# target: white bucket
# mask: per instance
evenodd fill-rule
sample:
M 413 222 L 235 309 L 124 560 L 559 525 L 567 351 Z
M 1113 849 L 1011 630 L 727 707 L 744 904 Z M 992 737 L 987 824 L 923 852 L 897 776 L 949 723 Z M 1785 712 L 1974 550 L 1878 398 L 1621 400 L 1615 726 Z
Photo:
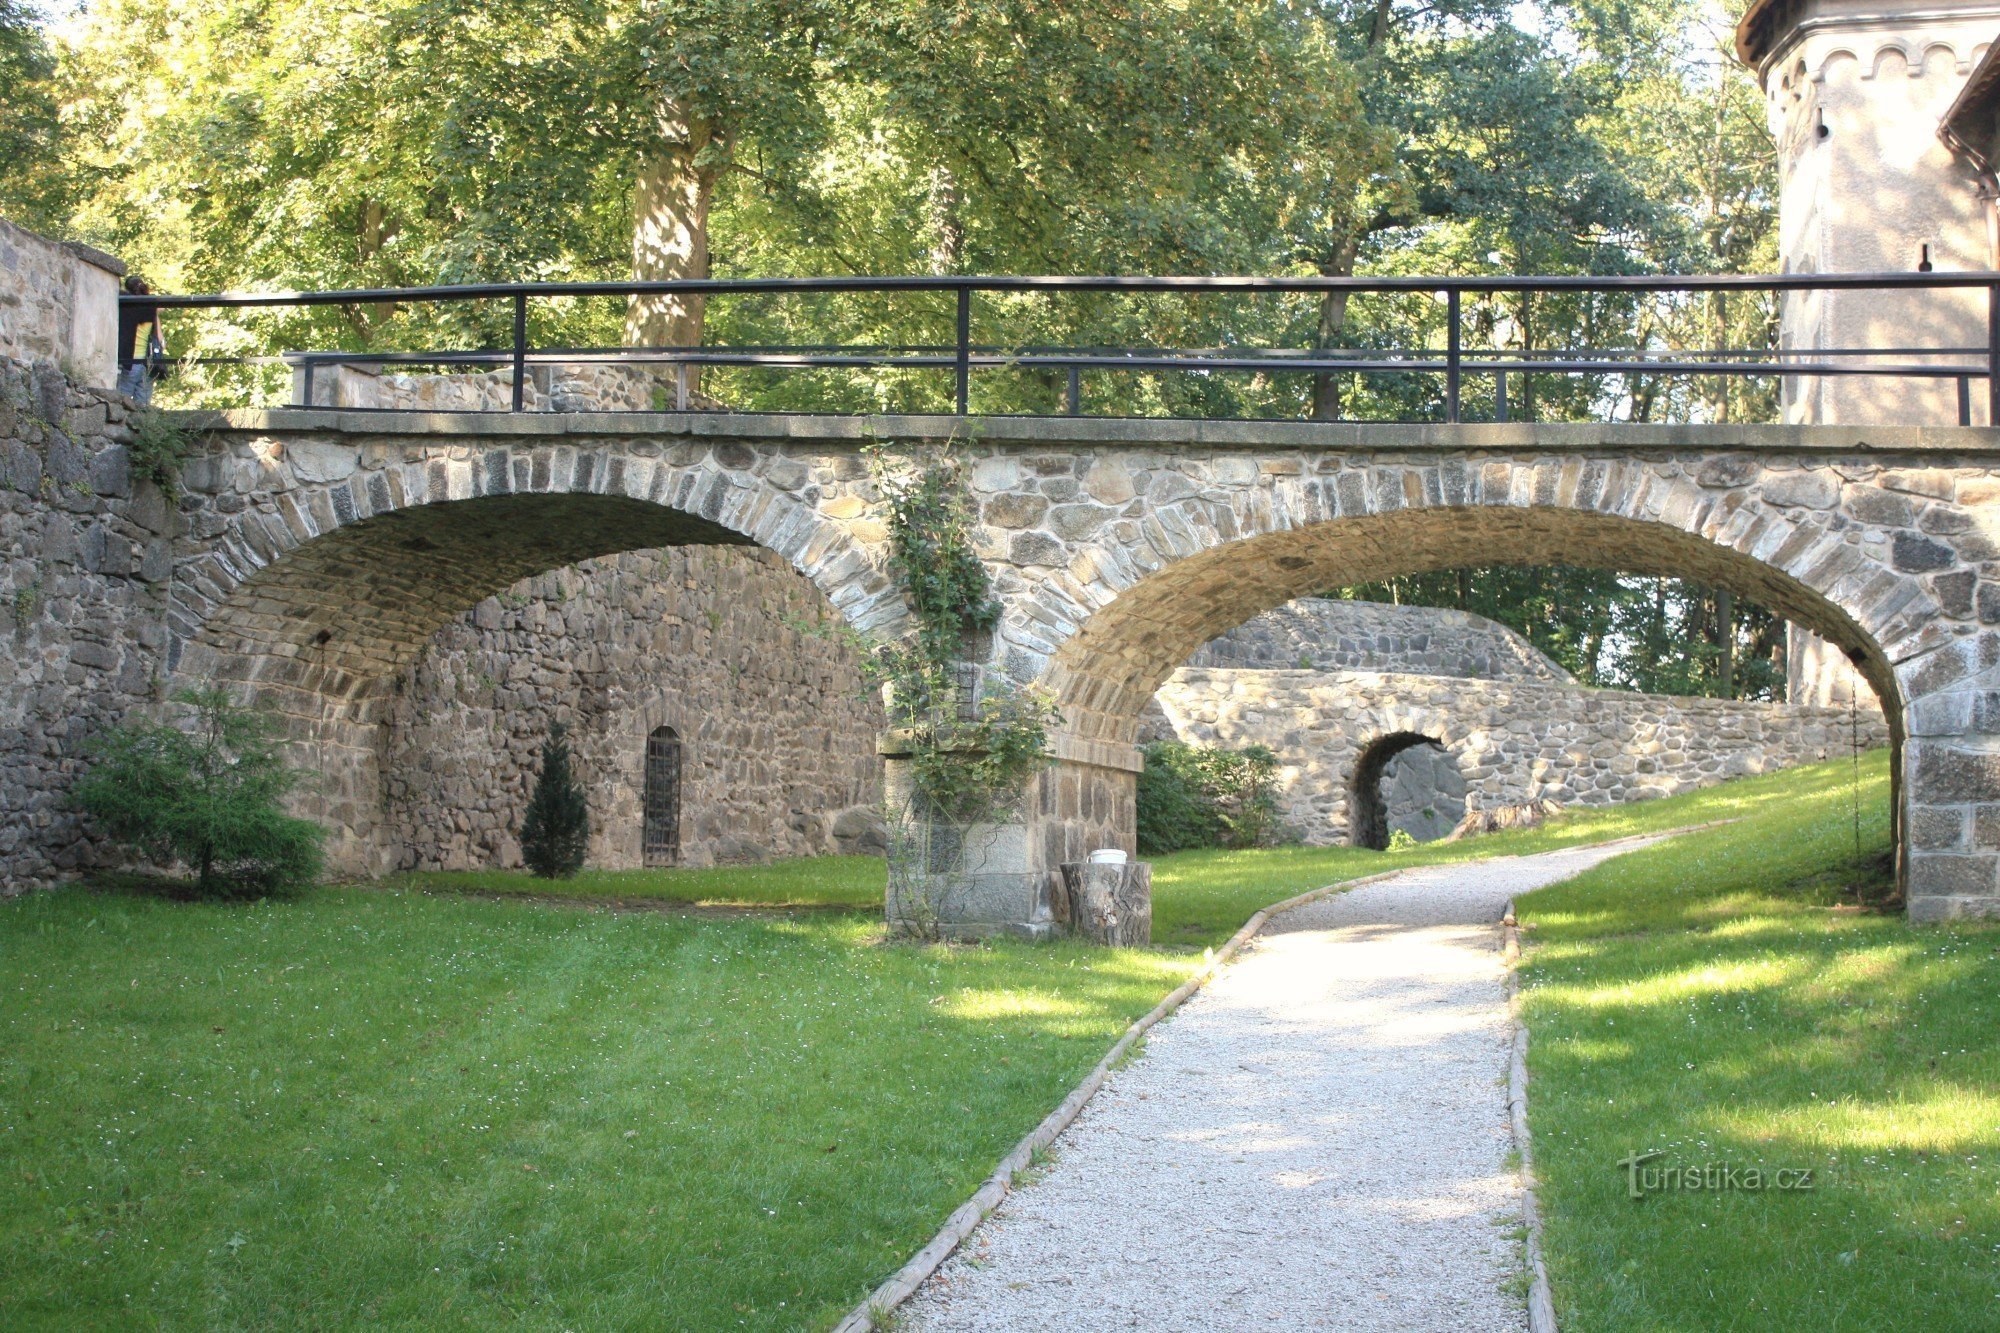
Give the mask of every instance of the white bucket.
M 1127 853 L 1118 849 L 1101 849 L 1093 851 L 1089 854 L 1089 861 L 1094 864 L 1115 865 L 1122 865 L 1127 863 Z

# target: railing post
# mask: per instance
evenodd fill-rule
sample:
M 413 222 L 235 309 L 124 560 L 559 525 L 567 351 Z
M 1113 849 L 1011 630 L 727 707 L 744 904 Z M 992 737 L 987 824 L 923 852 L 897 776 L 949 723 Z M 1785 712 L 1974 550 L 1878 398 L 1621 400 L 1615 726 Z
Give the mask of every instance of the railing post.
M 1988 286 L 1988 355 L 1987 359 L 1988 397 L 1988 426 L 2000 428 L 2000 282 Z
M 1972 423 L 1972 412 L 1970 376 L 1963 375 L 1956 377 L 1957 403 L 1957 425 L 1969 427 Z
M 1081 412 L 1081 399 L 1080 368 L 1073 365 L 1067 368 L 1066 399 L 1066 413 L 1070 416 L 1078 416 Z
M 523 410 L 524 398 L 527 339 L 527 295 L 525 291 L 518 291 L 514 294 L 512 363 L 513 373 L 511 411 L 518 412 Z
M 955 379 L 955 413 L 961 416 L 967 415 L 969 410 L 970 299 L 971 293 L 969 286 L 959 285 L 956 290 Z
M 1507 372 L 1498 369 L 1495 373 L 1495 413 L 1494 420 L 1499 423 L 1508 422 L 1507 381 Z
M 1447 319 L 1446 418 L 1449 424 L 1458 424 L 1461 418 L 1460 394 L 1462 341 L 1461 330 L 1461 292 L 1454 286 L 1446 291 Z

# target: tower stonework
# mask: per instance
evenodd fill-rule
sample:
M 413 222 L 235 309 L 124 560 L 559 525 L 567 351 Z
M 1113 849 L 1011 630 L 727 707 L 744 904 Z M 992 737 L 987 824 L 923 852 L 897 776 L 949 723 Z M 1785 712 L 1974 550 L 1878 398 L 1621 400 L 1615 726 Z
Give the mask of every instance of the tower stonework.
M 1942 121 L 2000 28 L 2000 4 L 1992 0 L 1754 0 L 1737 29 L 1737 54 L 1759 75 L 1779 152 L 1781 260 L 1786 273 L 1846 273 L 1983 270 L 1995 267 L 1989 223 L 1991 183 L 1979 163 L 1940 136 Z M 1982 288 L 1947 291 L 1792 293 L 1781 304 L 1780 347 L 1808 358 L 1831 349 L 1985 349 L 1988 335 L 1986 294 Z M 1784 384 L 1785 420 L 1803 424 L 1947 424 L 1959 419 L 1961 385 L 1957 379 L 1794 376 Z M 1904 353 L 1872 358 L 1838 357 L 1844 365 L 1879 361 L 1973 364 L 1975 357 Z M 1969 381 L 1970 424 L 1989 424 L 1984 379 Z

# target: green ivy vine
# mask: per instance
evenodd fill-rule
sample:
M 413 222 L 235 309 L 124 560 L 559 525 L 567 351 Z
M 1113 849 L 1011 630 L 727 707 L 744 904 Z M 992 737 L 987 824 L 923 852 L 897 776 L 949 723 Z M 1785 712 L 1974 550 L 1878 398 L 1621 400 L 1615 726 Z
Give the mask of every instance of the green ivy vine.
M 906 744 L 912 789 L 925 817 L 955 823 L 979 823 L 1017 799 L 1030 779 L 1046 765 L 1049 731 L 1061 721 L 1053 700 L 1041 691 L 997 683 L 981 687 L 974 650 L 982 634 L 992 631 L 1001 614 L 987 571 L 972 542 L 974 516 L 959 462 L 945 453 L 916 460 L 878 450 L 870 452 L 871 471 L 886 504 L 891 571 L 906 592 L 916 623 L 909 638 L 876 651 L 869 674 L 886 689 L 890 725 Z

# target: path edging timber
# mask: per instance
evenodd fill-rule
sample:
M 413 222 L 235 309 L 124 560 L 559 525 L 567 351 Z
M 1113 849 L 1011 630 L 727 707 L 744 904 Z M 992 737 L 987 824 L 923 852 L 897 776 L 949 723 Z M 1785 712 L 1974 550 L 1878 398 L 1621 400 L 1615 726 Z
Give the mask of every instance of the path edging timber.
M 1521 1014 L 1518 974 L 1520 953 L 1519 934 L 1513 901 L 1509 900 L 1502 915 L 1503 951 L 1507 982 L 1507 1002 L 1512 1031 L 1508 1086 L 1509 1113 L 1521 1180 L 1526 1264 L 1530 1280 L 1528 1296 L 1529 1333 L 1558 1333 L 1542 1248 L 1542 1227 L 1526 1110 L 1527 1076 L 1525 1058 L 1529 1034 Z

